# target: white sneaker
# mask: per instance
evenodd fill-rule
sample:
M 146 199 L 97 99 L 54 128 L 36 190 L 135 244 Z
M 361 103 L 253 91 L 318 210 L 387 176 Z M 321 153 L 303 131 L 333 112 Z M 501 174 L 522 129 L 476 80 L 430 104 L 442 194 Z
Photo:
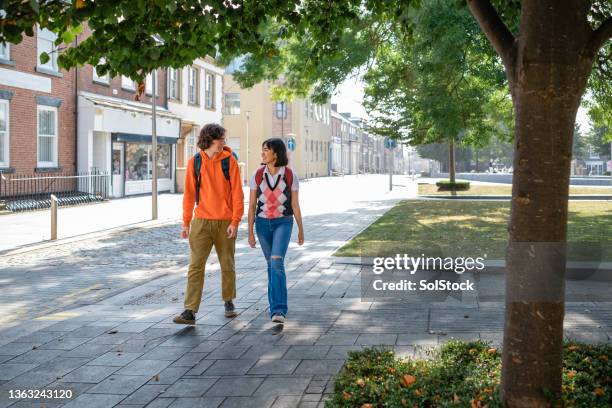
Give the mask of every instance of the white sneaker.
M 285 317 L 281 314 L 276 314 L 272 316 L 271 320 L 275 323 L 284 323 L 285 321 Z

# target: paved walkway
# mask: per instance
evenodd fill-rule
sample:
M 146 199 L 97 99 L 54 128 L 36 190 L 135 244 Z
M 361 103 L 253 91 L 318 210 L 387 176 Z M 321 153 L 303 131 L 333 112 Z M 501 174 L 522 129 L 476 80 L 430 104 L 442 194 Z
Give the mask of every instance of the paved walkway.
M 295 233 L 287 256 L 290 314 L 282 332 L 275 331 L 267 316 L 265 262 L 259 251 L 247 247 L 243 228 L 237 246 L 238 317 L 228 320 L 223 315 L 217 262 L 208 263 L 205 296 L 195 328 L 173 325 L 170 318 L 182 308 L 187 244 L 177 238 L 179 224 L 160 225 L 2 257 L 0 281 L 2 315 L 26 317 L 41 316 L 23 324 L 9 318 L 0 324 L 0 407 L 60 407 L 322 407 L 333 386 L 333 377 L 340 369 L 348 352 L 369 345 L 388 345 L 404 356 L 423 355 L 420 347 L 440 344 L 450 338 L 482 338 L 499 344 L 503 322 L 503 275 L 462 276 L 480 282 L 479 291 L 425 302 L 420 296 L 401 300 L 361 301 L 361 272 L 364 267 L 353 260 L 330 257 L 332 252 L 402 199 L 414 196 L 415 188 L 407 183 L 388 194 L 385 176 L 358 177 L 341 179 L 325 179 L 304 184 L 302 192 L 307 244 L 299 248 L 295 243 Z M 567 286 L 576 295 L 568 305 L 566 335 L 588 341 L 609 341 L 612 331 L 612 316 L 608 282 L 579 282 Z M 70 399 L 10 399 L 9 389 L 71 390 Z M 11 307 L 21 301 L 26 316 Z M 93 285 L 111 288 L 104 295 Z

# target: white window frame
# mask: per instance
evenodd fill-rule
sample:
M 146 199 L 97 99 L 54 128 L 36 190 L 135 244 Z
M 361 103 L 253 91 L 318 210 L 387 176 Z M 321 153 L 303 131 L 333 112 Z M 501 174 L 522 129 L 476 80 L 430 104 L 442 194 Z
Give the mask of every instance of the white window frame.
M 151 95 L 152 97 L 152 73 L 148 73 L 145 78 L 145 94 L 147 95 Z M 156 81 L 156 96 L 159 96 L 159 81 Z
M 239 115 L 241 110 L 240 101 L 241 103 L 240 93 L 225 93 L 224 98 L 224 112 L 222 112 L 226 115 Z M 237 107 L 237 112 L 232 112 L 228 103 L 229 100 L 228 95 L 237 95 L 238 106 Z
M 10 60 L 10 43 L 1 43 L 0 41 L 0 59 L 9 60 Z
M 168 98 L 174 100 L 180 100 L 181 94 L 181 70 L 174 68 L 168 68 L 167 72 L 168 80 Z M 173 81 L 175 81 L 174 86 Z M 173 77 L 173 73 L 174 75 L 174 80 Z
M 54 42 L 57 38 L 57 35 L 51 31 L 45 28 L 41 30 L 40 26 L 37 26 L 37 67 L 50 71 L 59 72 L 59 68 L 57 62 L 58 53 L 58 49 Z M 51 50 L 49 53 L 50 58 L 48 62 L 43 65 L 40 60 L 41 50 L 41 41 L 46 41 L 51 43 Z
M 0 104 L 6 111 L 6 128 L 4 131 L 0 130 L 0 138 L 4 138 L 5 153 L 3 158 L 0 155 L 0 167 L 4 168 L 8 168 L 10 163 L 10 107 L 9 100 L 0 99 Z
M 195 67 L 188 67 L 187 96 L 187 100 L 188 104 L 193 105 L 199 105 L 199 101 L 200 97 L 199 92 L 199 68 Z M 195 101 L 191 99 L 192 95 L 192 89 L 195 88 L 194 93 L 195 97 Z M 192 86 L 192 78 L 195 82 Z
M 50 106 L 42 105 L 37 105 L 37 167 L 58 167 L 58 128 L 59 130 L 58 121 L 58 108 Z M 40 154 L 40 136 L 41 138 L 40 129 L 40 111 L 50 111 L 54 113 L 55 117 L 55 122 L 54 120 L 55 127 L 54 131 L 55 131 L 53 147 L 54 151 L 54 161 L 46 161 L 44 162 L 39 160 Z
M 92 66 L 92 78 L 93 82 L 105 84 L 109 84 L 110 82 L 110 77 L 108 72 L 103 76 L 98 75 L 96 66 Z M 104 58 L 101 58 L 98 64 L 99 65 L 103 64 L 106 62 Z
M 125 90 L 135 91 L 136 90 L 136 86 L 134 81 L 130 78 L 126 76 L 122 75 L 121 78 L 121 88 Z
M 215 101 L 216 97 L 216 76 L 213 72 L 205 71 L 205 86 L 204 93 L 205 105 L 204 103 L 206 109 L 214 110 L 216 109 L 216 105 Z

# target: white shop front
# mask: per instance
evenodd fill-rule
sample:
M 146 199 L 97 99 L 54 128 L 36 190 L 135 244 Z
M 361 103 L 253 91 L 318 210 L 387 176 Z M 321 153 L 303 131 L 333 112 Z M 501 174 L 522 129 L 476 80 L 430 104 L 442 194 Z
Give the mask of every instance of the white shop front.
M 152 118 L 150 105 L 81 92 L 79 96 L 78 139 L 77 143 L 78 167 L 80 171 L 97 170 L 111 174 L 109 187 L 113 197 L 119 197 L 150 193 L 152 189 L 153 160 L 152 137 Z M 176 145 L 180 128 L 180 117 L 158 106 L 156 123 L 157 141 L 157 169 L 158 191 L 175 192 Z

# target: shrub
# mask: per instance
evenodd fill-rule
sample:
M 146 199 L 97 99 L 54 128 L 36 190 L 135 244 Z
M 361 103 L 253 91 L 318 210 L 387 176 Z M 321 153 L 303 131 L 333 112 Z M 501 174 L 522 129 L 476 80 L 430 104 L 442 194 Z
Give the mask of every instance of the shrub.
M 326 408 L 353 407 L 371 408 L 384 407 L 503 407 L 500 397 L 501 355 L 498 350 L 481 341 L 467 342 L 452 340 L 436 350 L 429 351 L 430 359 L 397 359 L 391 349 L 381 348 L 369 348 L 356 352 L 349 352 L 349 357 L 335 381 L 334 393 L 326 404 Z M 564 356 L 562 398 L 564 407 L 594 407 L 612 406 L 612 345 L 587 345 L 567 342 L 564 346 Z
M 458 181 L 452 182 L 449 180 L 444 180 L 436 182 L 436 186 L 438 187 L 438 191 L 462 191 L 469 190 L 470 186 L 470 183 L 466 181 Z

